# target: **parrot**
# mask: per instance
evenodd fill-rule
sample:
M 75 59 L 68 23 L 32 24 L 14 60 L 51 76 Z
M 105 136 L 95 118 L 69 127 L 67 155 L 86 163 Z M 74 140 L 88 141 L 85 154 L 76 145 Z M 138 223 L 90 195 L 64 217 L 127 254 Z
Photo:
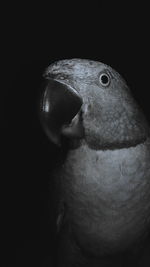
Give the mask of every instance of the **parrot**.
M 109 266 L 107 260 L 111 263 L 115 261 L 115 266 L 128 266 L 126 265 L 117 265 L 118 259 L 120 264 L 121 260 L 125 261 L 127 253 L 130 252 L 139 254 L 139 250 L 145 242 L 150 230 L 150 128 L 147 120 L 141 108 L 134 98 L 130 89 L 123 77 L 111 67 L 101 62 L 88 59 L 73 58 L 59 60 L 50 64 L 44 72 L 45 85 L 40 98 L 39 116 L 45 134 L 54 145 L 65 152 L 64 159 L 54 172 L 56 207 L 56 225 L 58 233 L 58 243 L 57 266 L 61 267 L 82 266 Z

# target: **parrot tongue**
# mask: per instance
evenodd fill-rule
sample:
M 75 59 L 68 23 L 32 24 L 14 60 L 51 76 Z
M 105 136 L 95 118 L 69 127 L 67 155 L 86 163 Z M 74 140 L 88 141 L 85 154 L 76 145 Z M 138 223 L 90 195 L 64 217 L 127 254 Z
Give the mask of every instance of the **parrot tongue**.
M 84 135 L 84 130 L 82 120 L 82 111 L 80 110 L 72 120 L 70 124 L 66 125 L 65 124 L 62 128 L 62 134 L 67 137 L 70 137 L 79 138 L 79 139 L 83 137 Z
M 73 88 L 65 83 L 61 82 L 51 79 L 50 78 L 42 96 L 42 100 L 40 104 L 40 119 L 46 133 L 53 143 L 58 144 L 56 145 L 61 145 L 61 135 L 64 135 L 69 138 L 82 138 L 84 133 L 82 123 L 81 111 L 80 110 L 83 102 L 81 97 L 77 91 Z

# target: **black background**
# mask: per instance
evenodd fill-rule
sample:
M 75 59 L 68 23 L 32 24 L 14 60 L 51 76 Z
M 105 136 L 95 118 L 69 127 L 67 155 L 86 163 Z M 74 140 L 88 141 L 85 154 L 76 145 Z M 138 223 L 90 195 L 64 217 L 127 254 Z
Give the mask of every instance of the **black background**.
M 51 267 L 55 244 L 55 229 L 53 219 L 53 203 L 48 204 L 48 182 L 51 170 L 55 164 L 59 151 L 48 140 L 41 128 L 37 114 L 38 95 L 42 81 L 42 72 L 49 64 L 59 59 L 72 58 L 84 58 L 101 61 L 115 68 L 127 81 L 136 99 L 143 109 L 148 120 L 150 120 L 149 89 L 149 27 L 146 6 L 137 5 L 133 7 L 124 5 L 111 7 L 108 5 L 104 7 L 101 2 L 96 6 L 86 5 L 82 7 L 74 4 L 63 6 L 59 3 L 54 6 L 46 6 L 36 3 L 36 5 L 8 4 L 2 9 L 1 54 L 1 67 L 2 71 L 1 86 L 1 112 L 2 116 L 0 125 L 1 135 L 1 175 L 2 205 L 1 222 L 3 256 L 2 262 L 4 266 L 47 266 L 46 261 Z M 147 266 L 149 251 L 143 260 L 142 266 Z

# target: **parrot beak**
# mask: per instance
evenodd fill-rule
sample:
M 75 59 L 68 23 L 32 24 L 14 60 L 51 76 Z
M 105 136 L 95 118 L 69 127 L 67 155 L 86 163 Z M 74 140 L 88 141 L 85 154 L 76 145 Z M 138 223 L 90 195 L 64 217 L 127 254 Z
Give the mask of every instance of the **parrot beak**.
M 61 136 L 63 135 L 69 138 L 83 138 L 84 133 L 83 128 L 81 117 L 81 112 L 80 110 L 83 102 L 81 97 L 77 91 L 69 85 L 65 83 L 52 79 L 48 79 L 48 82 L 45 88 L 41 98 L 40 105 L 40 119 L 44 129 L 46 133 L 52 142 L 59 146 L 61 145 Z

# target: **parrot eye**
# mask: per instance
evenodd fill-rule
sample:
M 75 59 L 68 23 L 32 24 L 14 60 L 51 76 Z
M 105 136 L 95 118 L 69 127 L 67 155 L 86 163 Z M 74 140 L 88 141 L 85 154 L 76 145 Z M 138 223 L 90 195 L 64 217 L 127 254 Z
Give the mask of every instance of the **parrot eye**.
M 99 80 L 102 86 L 106 87 L 107 86 L 110 84 L 110 78 L 108 74 L 106 73 L 101 73 L 99 77 Z

